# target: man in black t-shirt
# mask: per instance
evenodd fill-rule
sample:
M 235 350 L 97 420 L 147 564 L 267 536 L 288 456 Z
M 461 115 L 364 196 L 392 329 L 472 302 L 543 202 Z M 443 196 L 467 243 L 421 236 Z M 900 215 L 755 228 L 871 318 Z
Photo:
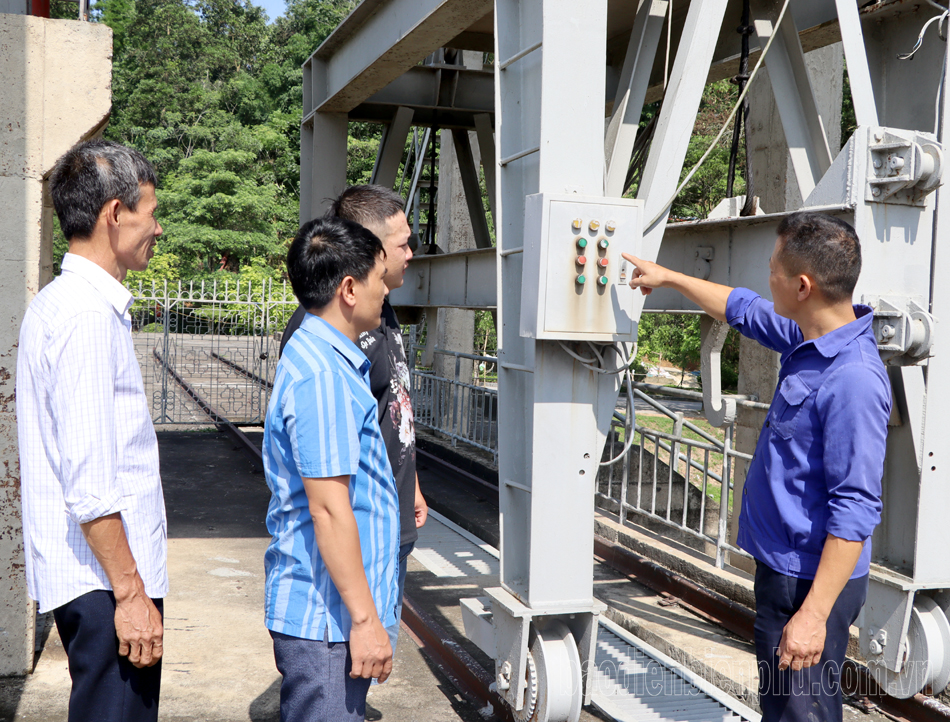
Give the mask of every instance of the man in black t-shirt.
M 426 522 L 428 508 L 419 486 L 416 470 L 414 423 L 410 397 L 410 376 L 399 322 L 388 299 L 384 302 L 381 326 L 375 330 L 361 334 L 358 344 L 371 363 L 370 376 L 372 392 L 378 402 L 379 422 L 399 495 L 400 517 L 399 582 L 398 592 L 399 610 L 401 614 L 407 559 L 418 537 L 417 529 Z M 350 186 L 336 199 L 326 214 L 359 223 L 376 235 L 382 242 L 386 255 L 386 274 L 384 281 L 390 290 L 401 287 L 412 252 L 409 246 L 410 229 L 403 209 L 403 199 L 391 189 L 375 185 Z M 281 338 L 280 353 L 307 313 L 302 305 L 293 314 Z M 389 630 L 391 643 L 394 651 L 398 634 L 398 624 Z

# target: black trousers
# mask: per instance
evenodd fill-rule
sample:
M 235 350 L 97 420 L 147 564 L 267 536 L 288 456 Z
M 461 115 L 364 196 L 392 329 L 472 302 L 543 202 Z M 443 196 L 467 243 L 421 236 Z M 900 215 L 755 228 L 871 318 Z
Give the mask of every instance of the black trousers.
M 842 700 L 840 677 L 849 639 L 849 629 L 861 610 L 867 594 L 868 575 L 849 580 L 838 598 L 826 623 L 826 640 L 820 664 L 801 670 L 779 670 L 777 653 L 785 625 L 801 606 L 813 581 L 782 575 L 758 561 L 755 577 L 756 616 L 754 626 L 756 653 L 758 663 L 760 704 L 763 712 L 762 722 L 842 722 Z
M 138 669 L 119 653 L 114 620 L 116 604 L 112 591 L 98 590 L 85 594 L 53 611 L 58 631 L 67 653 L 72 684 L 68 718 L 69 722 L 157 722 L 161 674 L 161 661 L 151 667 Z M 160 613 L 163 613 L 163 599 L 154 600 Z

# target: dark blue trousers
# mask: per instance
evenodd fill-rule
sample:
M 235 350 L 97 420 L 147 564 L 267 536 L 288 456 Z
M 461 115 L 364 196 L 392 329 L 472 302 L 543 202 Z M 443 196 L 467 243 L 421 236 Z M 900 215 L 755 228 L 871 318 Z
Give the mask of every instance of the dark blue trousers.
M 138 669 L 119 653 L 114 620 L 116 604 L 112 591 L 97 590 L 83 595 L 54 610 L 54 618 L 67 655 L 72 683 L 68 717 L 68 722 L 155 722 L 158 718 L 161 671 L 161 661 L 151 667 Z M 163 614 L 163 599 L 154 600 L 159 612 Z
M 868 587 L 868 575 L 849 580 L 838 598 L 826 623 L 826 640 L 820 664 L 799 671 L 778 669 L 778 650 L 785 625 L 801 606 L 813 581 L 782 575 L 758 561 L 755 576 L 756 617 L 754 626 L 756 653 L 758 662 L 760 703 L 763 713 L 762 722 L 842 722 L 842 700 L 840 677 L 849 639 L 849 629 L 863 607 Z
M 270 631 L 274 646 L 276 666 L 283 677 L 280 692 L 280 722 L 364 722 L 366 699 L 371 679 L 352 679 L 349 675 L 352 665 L 348 642 L 332 642 L 303 639 Z

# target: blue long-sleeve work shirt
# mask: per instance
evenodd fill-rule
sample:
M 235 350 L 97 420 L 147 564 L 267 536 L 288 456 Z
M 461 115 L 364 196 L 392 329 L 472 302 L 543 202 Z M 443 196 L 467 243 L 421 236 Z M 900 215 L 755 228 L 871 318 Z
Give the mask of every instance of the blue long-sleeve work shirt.
M 737 544 L 778 573 L 801 578 L 814 578 L 827 534 L 847 540 L 867 541 L 851 578 L 868 574 L 871 555 L 870 536 L 881 518 L 881 481 L 891 397 L 890 384 L 871 329 L 872 311 L 868 306 L 854 305 L 856 320 L 817 339 L 805 341 L 798 324 L 775 313 L 772 304 L 748 289 L 736 288 L 729 295 L 726 313 L 727 322 L 742 334 L 781 354 L 779 383 L 745 480 Z

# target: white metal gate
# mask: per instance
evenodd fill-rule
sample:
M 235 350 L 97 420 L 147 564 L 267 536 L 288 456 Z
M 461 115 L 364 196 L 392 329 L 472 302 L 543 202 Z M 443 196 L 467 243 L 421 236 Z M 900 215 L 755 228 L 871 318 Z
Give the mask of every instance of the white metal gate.
M 153 421 L 157 425 L 180 424 L 205 424 L 224 418 L 238 425 L 262 425 L 277 359 L 278 337 L 298 304 L 287 282 L 276 283 L 267 279 L 258 283 L 167 283 L 130 287 L 135 300 L 131 310 L 133 343 L 140 364 Z M 202 405 L 212 408 L 211 416 Z

